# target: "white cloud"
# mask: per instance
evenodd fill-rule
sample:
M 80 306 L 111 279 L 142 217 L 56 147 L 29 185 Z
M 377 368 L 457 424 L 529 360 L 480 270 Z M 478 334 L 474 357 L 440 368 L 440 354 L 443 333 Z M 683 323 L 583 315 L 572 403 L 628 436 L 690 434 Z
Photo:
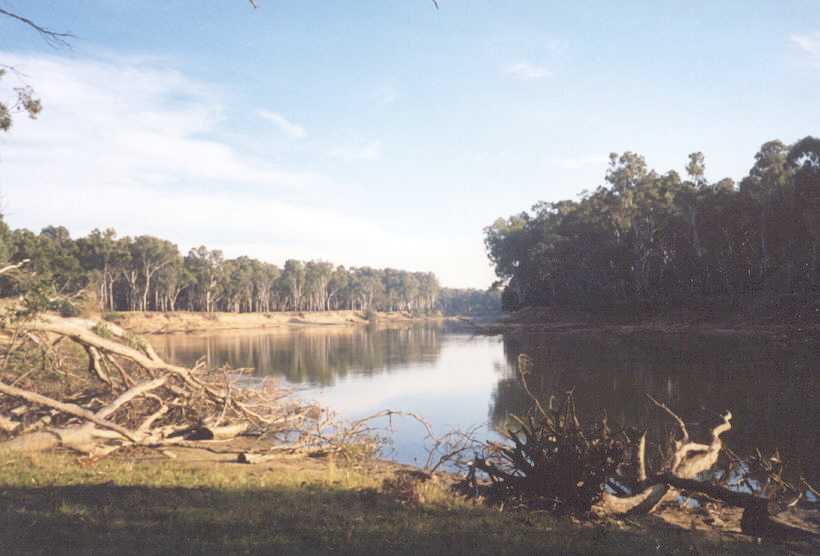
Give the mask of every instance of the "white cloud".
M 121 234 L 155 234 L 176 242 L 184 249 L 200 242 L 215 247 L 254 241 L 257 256 L 268 259 L 276 254 L 265 255 L 264 245 L 278 245 L 280 252 L 299 257 L 321 256 L 337 260 L 360 250 L 362 237 L 386 239 L 372 244 L 370 253 L 379 259 L 392 250 L 389 242 L 396 239 L 377 226 L 326 203 L 316 202 L 318 191 L 331 200 L 340 184 L 315 171 L 289 171 L 249 154 L 222 138 L 223 105 L 220 90 L 160 66 L 22 55 L 2 51 L 0 59 L 24 72 L 43 102 L 44 109 L 37 121 L 18 116 L 11 131 L 0 135 L 0 187 L 9 224 L 36 230 L 48 224 L 65 224 L 74 235 L 84 234 L 96 227 L 114 226 Z M 0 90 L 0 98 L 10 91 Z
M 136 185 L 162 187 L 177 184 L 202 187 L 209 182 L 228 183 L 235 186 L 255 186 L 301 188 L 313 185 L 324 178 L 309 172 L 292 172 L 273 166 L 264 159 L 245 154 L 218 138 L 224 111 L 219 90 L 161 66 L 70 59 L 44 56 L 24 56 L 2 52 L 2 60 L 22 71 L 43 100 L 44 110 L 35 122 L 21 116 L 16 119 L 12 131 L 0 137 L 1 188 L 54 185 L 65 186 L 90 181 L 107 186 Z M 10 87 L 11 83 L 0 82 L 0 87 Z
M 258 116 L 274 124 L 278 128 L 292 138 L 301 139 L 307 137 L 307 132 L 303 126 L 290 121 L 280 114 L 266 110 L 260 110 L 256 112 Z
M 816 63 L 820 63 L 820 31 L 807 35 L 796 34 L 790 36 L 790 40 L 807 55 L 812 62 Z
M 535 80 L 550 76 L 552 73 L 542 66 L 537 65 L 529 62 L 520 62 L 506 67 L 505 69 L 505 73 L 519 80 L 528 81 Z
M 380 141 L 371 141 L 363 143 L 333 148 L 330 152 L 331 156 L 346 162 L 367 161 L 371 161 L 380 159 L 382 155 L 382 145 Z
M 115 227 L 121 235 L 151 234 L 172 240 L 184 251 L 201 243 L 225 251 L 227 256 L 249 255 L 280 264 L 288 257 L 319 258 L 347 265 L 406 268 L 410 270 L 434 270 L 445 285 L 460 286 L 472 275 L 463 269 L 470 264 L 480 267 L 474 276 L 487 275 L 479 242 L 447 243 L 408 235 L 372 218 L 358 184 L 340 182 L 312 168 L 294 170 L 271 163 L 264 150 L 241 149 L 237 135 L 224 130 L 230 98 L 220 89 L 163 67 L 164 61 L 138 59 L 107 61 L 0 53 L 0 59 L 21 69 L 43 100 L 44 109 L 37 121 L 18 116 L 11 131 L 0 135 L 0 189 L 6 221 L 13 227 L 25 227 L 36 231 L 49 224 L 64 224 L 76 238 L 95 228 Z M 354 140 L 335 150 L 333 155 L 349 161 L 378 159 L 382 153 L 381 142 Z M 6 98 L 12 80 L 0 80 L 0 98 Z M 453 258 L 451 250 L 466 253 L 473 249 L 475 253 Z

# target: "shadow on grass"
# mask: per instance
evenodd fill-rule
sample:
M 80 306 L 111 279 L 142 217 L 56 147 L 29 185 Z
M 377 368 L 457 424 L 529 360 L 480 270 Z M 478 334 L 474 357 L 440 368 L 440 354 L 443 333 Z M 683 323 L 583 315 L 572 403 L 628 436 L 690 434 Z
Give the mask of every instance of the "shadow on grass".
M 355 553 L 594 554 L 692 553 L 693 548 L 700 553 L 749 553 L 751 545 L 695 543 L 691 534 L 678 528 L 638 533 L 600 526 L 583 527 L 542 514 L 501 513 L 477 507 L 405 506 L 371 489 L 350 490 L 314 486 L 241 489 L 144 487 L 98 484 L 94 485 L 39 487 L 0 487 L 0 543 L 2 553 L 175 553 Z

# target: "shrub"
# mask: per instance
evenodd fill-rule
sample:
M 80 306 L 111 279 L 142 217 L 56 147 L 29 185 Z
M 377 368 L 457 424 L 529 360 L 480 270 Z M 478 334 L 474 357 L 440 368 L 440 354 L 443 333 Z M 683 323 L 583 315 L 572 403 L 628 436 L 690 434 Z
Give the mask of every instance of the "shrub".
M 77 317 L 81 315 L 81 312 L 79 308 L 71 302 L 67 300 L 60 300 L 53 302 L 51 308 L 60 314 L 60 316 L 68 318 Z
M 92 329 L 92 331 L 99 336 L 110 339 L 113 338 L 113 334 L 109 327 L 104 323 L 97 323 Z

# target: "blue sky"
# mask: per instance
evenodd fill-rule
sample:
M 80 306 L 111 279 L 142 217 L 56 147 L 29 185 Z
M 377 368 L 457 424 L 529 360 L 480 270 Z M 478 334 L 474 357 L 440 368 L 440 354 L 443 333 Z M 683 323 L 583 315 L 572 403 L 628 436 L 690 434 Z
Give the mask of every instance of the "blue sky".
M 281 264 L 285 258 L 320 258 L 338 263 L 436 271 L 444 285 L 485 287 L 494 279 L 482 246 L 482 228 L 495 219 L 528 208 L 537 201 L 570 198 L 601 183 L 609 151 L 637 150 L 658 170 L 682 169 L 688 152 L 705 152 L 708 178 L 742 177 L 761 143 L 776 137 L 788 142 L 820 131 L 820 5 L 816 1 L 626 2 L 502 2 L 441 0 L 437 11 L 428 0 L 376 1 L 259 1 L 255 11 L 243 0 L 213 2 L 94 0 L 0 0 L 0 6 L 76 36 L 70 49 L 54 49 L 27 28 L 0 17 L 0 63 L 13 65 L 25 75 L 3 79 L 0 95 L 23 79 L 42 95 L 45 111 L 35 123 L 19 118 L 11 132 L 0 137 L 0 191 L 9 224 L 36 229 L 61 222 L 77 235 L 112 225 L 122 234 L 152 233 L 175 241 L 183 251 L 202 242 L 231 256 L 246 254 Z

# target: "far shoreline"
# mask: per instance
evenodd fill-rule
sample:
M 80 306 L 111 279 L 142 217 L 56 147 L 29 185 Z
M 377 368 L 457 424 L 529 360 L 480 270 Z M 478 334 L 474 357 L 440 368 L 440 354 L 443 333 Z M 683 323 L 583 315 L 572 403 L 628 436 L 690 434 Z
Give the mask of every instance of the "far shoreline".
M 783 336 L 800 335 L 820 335 L 820 300 L 815 298 L 799 304 L 784 303 L 771 305 L 758 311 L 707 308 L 701 307 L 675 308 L 649 313 L 622 311 L 595 312 L 554 307 L 531 307 L 508 313 L 495 321 L 475 324 L 478 330 L 486 334 L 496 334 L 519 331 L 536 331 L 546 333 L 610 333 L 619 334 L 648 333 L 687 333 Z
M 424 323 L 469 322 L 470 317 L 435 315 L 420 315 L 407 312 L 378 312 L 369 314 L 363 311 L 345 310 L 310 312 L 304 311 L 255 313 L 214 312 L 210 313 L 185 311 L 163 312 L 152 312 L 132 311 L 104 313 L 102 318 L 136 334 L 148 334 L 153 335 L 262 330 L 294 330 L 308 328 L 348 328 L 372 325 L 381 326 L 400 326 Z
M 369 314 L 354 310 L 251 313 L 214 312 L 210 313 L 184 311 L 164 312 L 125 312 L 105 313 L 102 317 L 136 334 L 158 335 L 175 334 L 207 334 L 213 332 L 289 332 L 308 329 L 346 329 L 370 326 L 385 328 L 410 326 L 427 323 L 447 323 L 463 325 L 478 334 L 493 335 L 514 332 L 540 332 L 550 334 L 607 333 L 625 335 L 639 333 L 690 333 L 775 336 L 780 335 L 820 335 L 820 315 L 814 319 L 804 314 L 797 318 L 772 318 L 771 314 L 750 318 L 734 313 L 710 315 L 695 311 L 675 311 L 626 318 L 552 308 L 529 308 L 514 312 L 495 315 L 423 315 L 406 312 L 381 312 Z

